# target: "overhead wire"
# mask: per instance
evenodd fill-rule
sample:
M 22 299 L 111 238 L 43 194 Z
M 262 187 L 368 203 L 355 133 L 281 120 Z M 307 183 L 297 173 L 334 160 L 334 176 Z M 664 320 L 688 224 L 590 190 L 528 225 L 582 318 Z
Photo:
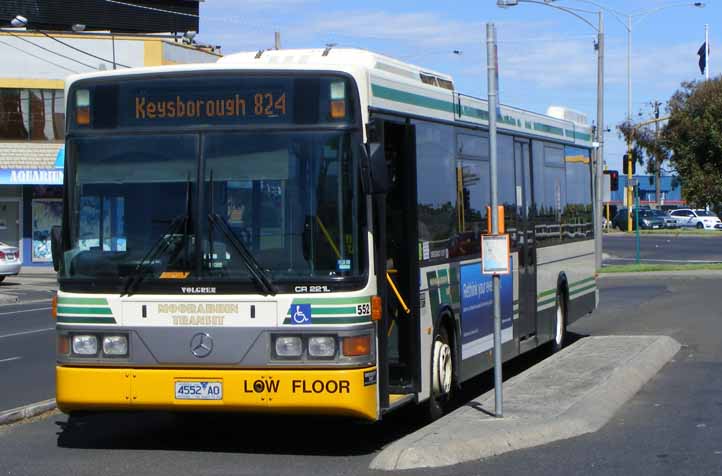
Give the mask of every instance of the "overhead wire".
M 96 55 L 71 45 L 43 31 L 37 30 L 41 33 L 47 37 L 67 47 L 84 54 L 108 63 L 112 64 L 126 68 L 130 68 L 131 67 L 126 65 L 116 62 L 118 61 L 109 60 L 105 58 Z
M 65 70 L 72 73 L 79 73 L 79 72 L 62 65 L 49 60 L 40 56 L 34 54 L 17 46 L 13 45 L 2 40 L 0 40 L 0 44 L 4 44 L 6 46 L 17 50 L 25 54 Z
M 28 39 L 21 36 L 8 31 L 5 31 L 10 35 L 43 50 L 56 55 L 77 63 L 94 70 L 100 69 L 76 59 L 50 49 L 36 43 Z

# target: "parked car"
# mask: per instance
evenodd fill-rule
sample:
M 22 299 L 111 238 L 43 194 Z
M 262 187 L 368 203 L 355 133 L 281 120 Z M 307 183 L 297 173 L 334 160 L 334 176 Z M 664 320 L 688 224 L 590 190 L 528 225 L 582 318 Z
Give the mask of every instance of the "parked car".
M 650 210 L 654 215 L 659 217 L 664 220 L 664 228 L 678 228 L 677 221 L 662 210 L 658 209 Z
M 19 252 L 18 248 L 2 242 L 0 242 L 0 283 L 4 280 L 6 276 L 11 276 L 16 275 L 20 272 L 21 266 L 21 261 L 19 258 Z
M 644 208 L 646 209 L 639 209 L 639 219 L 640 229 L 661 229 L 665 227 L 665 220 L 657 214 L 655 210 Z M 627 207 L 619 209 L 612 222 L 613 226 L 623 231 L 627 231 L 627 217 L 629 213 Z M 632 216 L 632 230 L 636 229 L 634 216 Z
M 669 216 L 675 220 L 678 226 L 683 227 L 693 227 L 699 229 L 722 230 L 722 221 L 712 212 L 704 210 L 684 209 L 677 209 L 669 212 Z

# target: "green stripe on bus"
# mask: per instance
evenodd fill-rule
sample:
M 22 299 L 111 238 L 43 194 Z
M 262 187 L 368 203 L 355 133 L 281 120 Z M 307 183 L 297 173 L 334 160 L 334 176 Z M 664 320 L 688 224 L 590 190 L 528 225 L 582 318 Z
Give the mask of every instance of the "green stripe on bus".
M 345 315 L 347 314 L 356 315 L 356 307 L 346 307 L 320 308 L 312 305 L 312 315 Z M 286 317 L 290 317 L 290 312 L 287 312 Z
M 454 102 L 429 97 L 395 89 L 375 84 L 372 84 L 372 92 L 373 96 L 383 99 L 404 103 L 420 107 L 437 110 L 450 113 L 454 113 Z
M 579 281 L 574 282 L 570 284 L 570 289 L 573 288 L 583 285 L 590 282 L 595 281 L 595 277 L 591 276 L 593 277 L 586 278 Z
M 556 289 L 552 289 L 541 292 L 537 295 L 538 299 L 542 298 L 549 295 L 554 294 L 556 293 Z
M 582 294 L 589 290 L 596 289 L 596 284 L 593 284 L 588 286 L 570 291 L 570 296 L 572 296 Z
M 541 307 L 547 305 L 551 303 L 555 303 L 556 299 L 556 295 L 554 298 L 538 302 L 537 307 Z
M 96 318 L 92 317 L 70 316 L 58 316 L 57 321 L 59 323 L 66 323 L 89 324 L 116 324 L 116 320 L 113 318 Z
M 316 319 L 313 319 L 310 325 L 340 324 L 351 324 L 371 322 L 369 316 L 360 316 L 358 317 L 328 317 Z M 283 322 L 283 324 L 290 324 L 292 323 L 290 318 L 286 318 Z
M 89 315 L 112 315 L 112 312 L 110 308 L 100 307 L 70 307 L 58 306 L 57 311 L 58 314 L 74 314 Z
M 107 298 L 94 298 L 72 297 L 58 297 L 58 304 L 61 305 L 67 304 L 86 305 L 108 305 Z

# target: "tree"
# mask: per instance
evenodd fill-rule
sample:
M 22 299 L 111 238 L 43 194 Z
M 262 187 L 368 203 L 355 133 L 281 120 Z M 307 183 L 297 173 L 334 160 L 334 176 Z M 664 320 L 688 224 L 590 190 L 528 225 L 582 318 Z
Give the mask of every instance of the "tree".
M 700 82 L 683 82 L 681 87 L 671 98 L 668 105 L 670 118 L 662 133 L 662 140 L 666 148 L 672 152 L 671 163 L 679 175 L 684 198 L 693 205 L 700 207 L 709 205 L 717 207 L 722 203 L 722 119 L 722 78 Z

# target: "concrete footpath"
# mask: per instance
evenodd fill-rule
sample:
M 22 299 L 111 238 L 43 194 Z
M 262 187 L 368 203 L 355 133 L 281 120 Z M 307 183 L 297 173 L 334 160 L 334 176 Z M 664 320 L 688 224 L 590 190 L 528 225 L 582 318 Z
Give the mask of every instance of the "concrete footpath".
M 601 336 L 585 338 L 504 383 L 504 418 L 498 419 L 492 416 L 494 411 L 494 391 L 490 391 L 444 417 L 421 429 L 394 442 L 380 452 L 370 464 L 371 469 L 392 470 L 447 466 L 497 455 L 511 451 L 540 445 L 596 431 L 606 424 L 616 411 L 662 368 L 680 349 L 679 343 L 668 336 Z

